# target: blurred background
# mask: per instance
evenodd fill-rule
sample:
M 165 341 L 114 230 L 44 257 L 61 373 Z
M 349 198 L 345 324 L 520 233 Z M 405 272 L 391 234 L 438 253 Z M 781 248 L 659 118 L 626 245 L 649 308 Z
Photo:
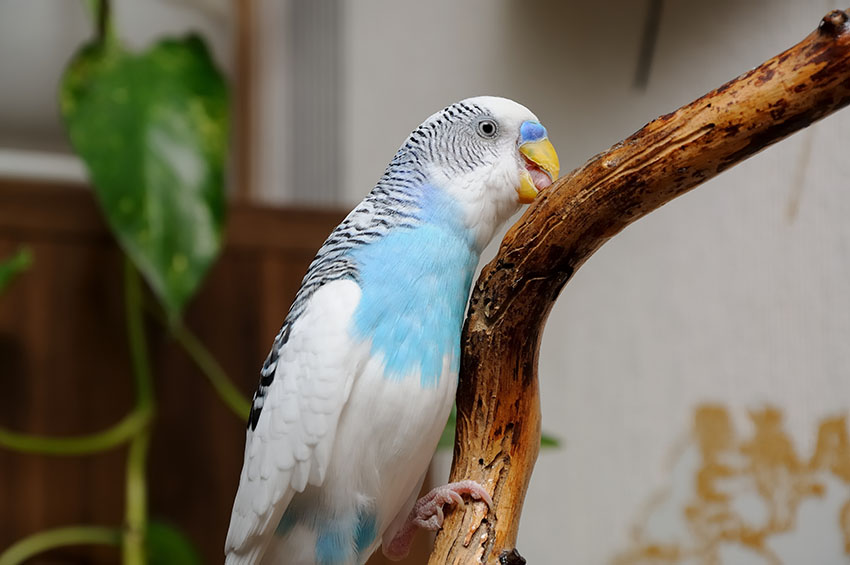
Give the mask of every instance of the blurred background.
M 850 563 L 850 442 L 846 417 L 850 400 L 850 191 L 850 114 L 845 110 L 787 139 L 629 227 L 595 254 L 571 280 L 549 318 L 540 356 L 543 426 L 561 445 L 541 452 L 523 512 L 517 550 L 531 563 L 715 565 Z M 564 1 L 192 0 L 113 1 L 114 31 L 128 49 L 146 50 L 163 37 L 199 33 L 229 86 L 231 121 L 225 183 L 228 204 L 224 249 L 185 310 L 185 323 L 246 397 L 310 259 L 330 229 L 368 192 L 406 135 L 428 115 L 454 101 L 483 93 L 511 97 L 532 109 L 546 126 L 566 172 L 656 118 L 739 75 L 805 37 L 828 10 L 849 7 L 836 0 L 658 0 Z M 61 77 L 78 48 L 94 36 L 92 18 L 81 1 L 2 0 L 0 9 L 0 261 L 25 245 L 33 261 L 0 296 L 0 428 L 55 437 L 89 434 L 113 425 L 133 407 L 134 395 L 126 336 L 121 255 L 91 194 L 91 176 L 69 141 L 57 98 Z M 149 319 L 148 336 L 157 401 L 149 464 L 150 515 L 182 532 L 206 562 L 219 562 L 242 457 L 245 427 L 209 385 L 181 338 Z M 77 524 L 121 524 L 124 514 L 125 446 L 102 452 L 64 458 L 0 449 L 0 550 L 41 529 Z M 120 559 L 117 549 L 103 547 L 57 548 L 32 563 L 111 563 Z M 436 456 L 430 480 L 444 483 L 452 454 L 445 450 Z M 429 541 L 422 535 L 409 563 L 425 563 Z

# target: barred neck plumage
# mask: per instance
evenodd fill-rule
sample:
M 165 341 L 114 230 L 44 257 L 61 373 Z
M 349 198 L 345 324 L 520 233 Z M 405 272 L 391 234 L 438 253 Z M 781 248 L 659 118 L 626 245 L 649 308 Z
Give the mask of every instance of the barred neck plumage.
M 482 111 L 477 105 L 459 101 L 437 113 L 413 131 L 397 152 L 374 188 L 330 235 L 311 264 L 288 315 L 287 319 L 296 318 L 303 309 L 305 301 L 319 287 L 329 281 L 349 277 L 357 280 L 357 270 L 350 258 L 351 250 L 384 235 L 389 229 L 412 227 L 422 221 L 419 214 L 424 190 L 434 190 L 430 173 L 436 167 L 457 175 L 471 171 L 482 163 L 467 151 L 453 159 L 447 159 L 446 155 L 454 155 L 445 146 L 454 143 L 453 136 L 443 135 L 450 130 L 448 121 L 476 115 Z
M 466 148 L 460 155 L 450 151 L 455 138 L 451 135 L 450 121 L 478 114 L 482 111 L 477 105 L 458 102 L 438 112 L 413 131 L 398 151 L 373 189 L 359 205 L 335 228 L 312 261 L 261 371 L 259 387 L 254 396 L 249 424 L 253 430 L 256 426 L 268 388 L 273 381 L 281 348 L 286 344 L 292 324 L 303 312 L 310 298 L 318 288 L 332 281 L 347 278 L 359 281 L 358 265 L 352 256 L 354 250 L 384 236 L 392 229 L 414 228 L 424 222 L 420 213 L 426 192 L 440 190 L 432 185 L 431 172 L 438 169 L 444 173 L 441 182 L 445 182 L 445 175 L 463 175 L 481 164 L 481 160 L 472 156 L 486 151 L 479 146 L 476 153 Z

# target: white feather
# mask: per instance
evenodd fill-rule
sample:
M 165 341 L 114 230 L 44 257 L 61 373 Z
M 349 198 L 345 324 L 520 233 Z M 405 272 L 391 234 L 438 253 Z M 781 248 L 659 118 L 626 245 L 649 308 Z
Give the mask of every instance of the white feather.
M 306 487 L 309 479 L 320 484 L 325 473 L 339 418 L 357 371 L 353 369 L 363 364 L 354 357 L 364 350 L 352 344 L 348 332 L 352 315 L 360 299 L 360 288 L 353 280 L 339 280 L 327 284 L 315 292 L 303 314 L 293 325 L 289 340 L 283 349 L 256 430 L 247 432 L 245 458 L 226 543 L 227 563 L 254 563 L 264 550 L 292 496 Z

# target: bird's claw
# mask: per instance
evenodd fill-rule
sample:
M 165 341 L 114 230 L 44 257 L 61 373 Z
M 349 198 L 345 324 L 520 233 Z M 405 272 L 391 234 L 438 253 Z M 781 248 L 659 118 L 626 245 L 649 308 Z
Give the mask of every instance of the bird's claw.
M 408 554 L 416 529 L 421 528 L 432 531 L 439 530 L 442 526 L 444 519 L 443 507 L 448 504 L 453 505 L 464 504 L 463 495 L 469 495 L 472 499 L 485 502 L 491 511 L 493 507 L 493 501 L 486 489 L 477 482 L 470 480 L 464 480 L 435 488 L 417 501 L 404 523 L 392 538 L 385 539 L 382 545 L 385 556 L 394 561 L 403 558 Z
M 453 505 L 460 505 L 464 503 L 462 495 L 467 495 L 476 500 L 485 502 L 489 509 L 493 509 L 493 501 L 486 489 L 477 482 L 470 480 L 464 480 L 435 488 L 417 501 L 412 512 L 411 519 L 416 526 L 430 531 L 441 529 L 444 519 L 443 507 L 448 504 Z

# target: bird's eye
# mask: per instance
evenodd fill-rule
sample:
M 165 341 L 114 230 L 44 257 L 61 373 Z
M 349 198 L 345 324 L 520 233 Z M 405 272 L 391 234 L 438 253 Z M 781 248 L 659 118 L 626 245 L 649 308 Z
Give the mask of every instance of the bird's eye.
M 477 124 L 477 132 L 481 137 L 486 138 L 492 138 L 496 136 L 498 129 L 497 125 L 495 121 L 491 119 L 481 119 Z

